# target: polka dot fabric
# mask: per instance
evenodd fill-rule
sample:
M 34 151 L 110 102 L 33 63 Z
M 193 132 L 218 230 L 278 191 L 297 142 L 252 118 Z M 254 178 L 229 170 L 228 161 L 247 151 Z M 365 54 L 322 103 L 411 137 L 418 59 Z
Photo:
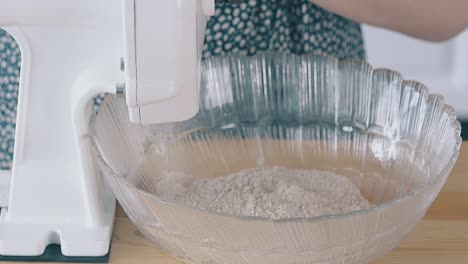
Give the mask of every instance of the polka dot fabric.
M 2 31 L 0 31 L 0 169 L 10 169 L 13 155 L 16 112 L 18 93 L 18 89 L 20 66 L 21 57 L 18 45 L 16 43 L 10 36 Z
M 245 55 L 253 55 L 260 51 L 270 50 L 291 52 L 297 54 L 315 52 L 333 55 L 341 59 L 364 59 L 365 55 L 361 29 L 360 25 L 341 17 L 328 12 L 313 4 L 308 0 L 251 0 L 245 1 L 239 5 L 223 4 L 218 6 L 215 16 L 209 21 L 204 48 L 204 57 L 223 55 L 233 53 Z
M 261 51 L 272 50 L 289 52 L 300 54 L 311 52 L 316 52 L 330 54 L 342 59 L 352 58 L 363 59 L 365 55 L 360 25 L 330 13 L 305 0 L 245 0 L 240 4 L 236 5 L 228 4 L 221 4 L 217 6 L 216 15 L 209 21 L 204 48 L 204 58 L 228 54 L 253 55 Z M 16 112 L 21 55 L 18 46 L 8 34 L 0 30 L 0 169 L 10 169 L 13 155 Z M 95 104 L 101 103 L 102 97 L 95 97 Z

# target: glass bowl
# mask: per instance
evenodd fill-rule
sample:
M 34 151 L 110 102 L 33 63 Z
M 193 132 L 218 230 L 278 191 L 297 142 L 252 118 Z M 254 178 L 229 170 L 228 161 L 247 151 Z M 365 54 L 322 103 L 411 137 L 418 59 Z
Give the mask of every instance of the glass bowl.
M 460 126 L 452 109 L 439 95 L 431 95 L 423 85 L 415 81 L 405 81 L 399 73 L 385 69 L 374 69 L 364 61 L 339 61 L 332 57 L 314 54 L 299 56 L 283 53 L 265 53 L 251 57 L 231 56 L 210 58 L 203 63 L 200 105 L 200 112 L 193 118 L 185 122 L 143 126 L 130 123 L 124 98 L 108 96 L 98 114 L 91 119 L 90 139 L 101 170 L 127 214 L 144 236 L 185 263 L 279 264 L 290 263 L 367 263 L 391 250 L 410 232 L 425 214 L 446 180 L 458 156 L 461 143 Z M 345 214 L 296 219 L 272 219 L 256 217 L 238 217 L 216 212 L 198 210 L 160 198 L 157 187 L 161 179 L 170 172 L 181 172 L 200 178 L 220 177 L 249 168 L 276 166 L 296 169 L 332 171 L 347 177 L 375 207 Z

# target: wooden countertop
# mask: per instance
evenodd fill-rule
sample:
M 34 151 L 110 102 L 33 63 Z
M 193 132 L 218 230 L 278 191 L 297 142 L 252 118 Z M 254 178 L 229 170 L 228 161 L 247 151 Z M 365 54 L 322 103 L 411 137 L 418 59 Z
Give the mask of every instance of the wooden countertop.
M 461 155 L 452 173 L 440 194 L 427 214 L 410 236 L 402 242 L 400 246 L 384 257 L 378 260 L 375 264 L 438 264 L 442 263 L 453 264 L 468 264 L 468 142 L 462 146 Z M 177 260 L 167 255 L 147 241 L 140 235 L 123 211 L 118 209 L 110 262 L 112 264 L 125 264 L 129 263 L 140 264 L 180 264 Z

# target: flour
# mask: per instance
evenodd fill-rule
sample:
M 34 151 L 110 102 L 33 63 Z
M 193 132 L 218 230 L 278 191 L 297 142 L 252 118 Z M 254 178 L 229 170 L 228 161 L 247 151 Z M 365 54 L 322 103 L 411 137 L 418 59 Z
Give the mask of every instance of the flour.
M 345 177 L 331 172 L 310 170 L 298 170 L 277 167 L 273 168 L 260 168 L 245 170 L 223 177 L 216 178 L 196 179 L 190 176 L 178 173 L 170 173 L 160 183 L 158 187 L 158 194 L 164 199 L 171 200 L 184 205 L 198 209 L 219 212 L 237 216 L 245 216 L 266 217 L 274 219 L 291 218 L 305 218 L 341 214 L 368 208 L 372 206 L 361 194 L 357 187 Z

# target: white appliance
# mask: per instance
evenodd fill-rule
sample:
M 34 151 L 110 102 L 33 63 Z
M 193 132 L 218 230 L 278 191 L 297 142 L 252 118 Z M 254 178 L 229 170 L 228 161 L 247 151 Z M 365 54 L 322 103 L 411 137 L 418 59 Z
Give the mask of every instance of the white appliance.
M 102 256 L 108 253 L 113 227 L 115 200 L 109 189 L 103 183 L 91 155 L 88 139 L 88 123 L 92 110 L 92 98 L 101 93 L 126 92 L 131 121 L 143 124 L 183 120 L 191 117 L 198 111 L 199 67 L 207 17 L 214 14 L 214 0 L 0 0 L 0 26 L 15 38 L 22 52 L 22 60 L 14 161 L 10 177 L 0 177 L 3 181 L 0 190 L 0 255 L 27 256 L 41 255 L 48 244 L 61 244 L 62 253 L 67 256 Z

